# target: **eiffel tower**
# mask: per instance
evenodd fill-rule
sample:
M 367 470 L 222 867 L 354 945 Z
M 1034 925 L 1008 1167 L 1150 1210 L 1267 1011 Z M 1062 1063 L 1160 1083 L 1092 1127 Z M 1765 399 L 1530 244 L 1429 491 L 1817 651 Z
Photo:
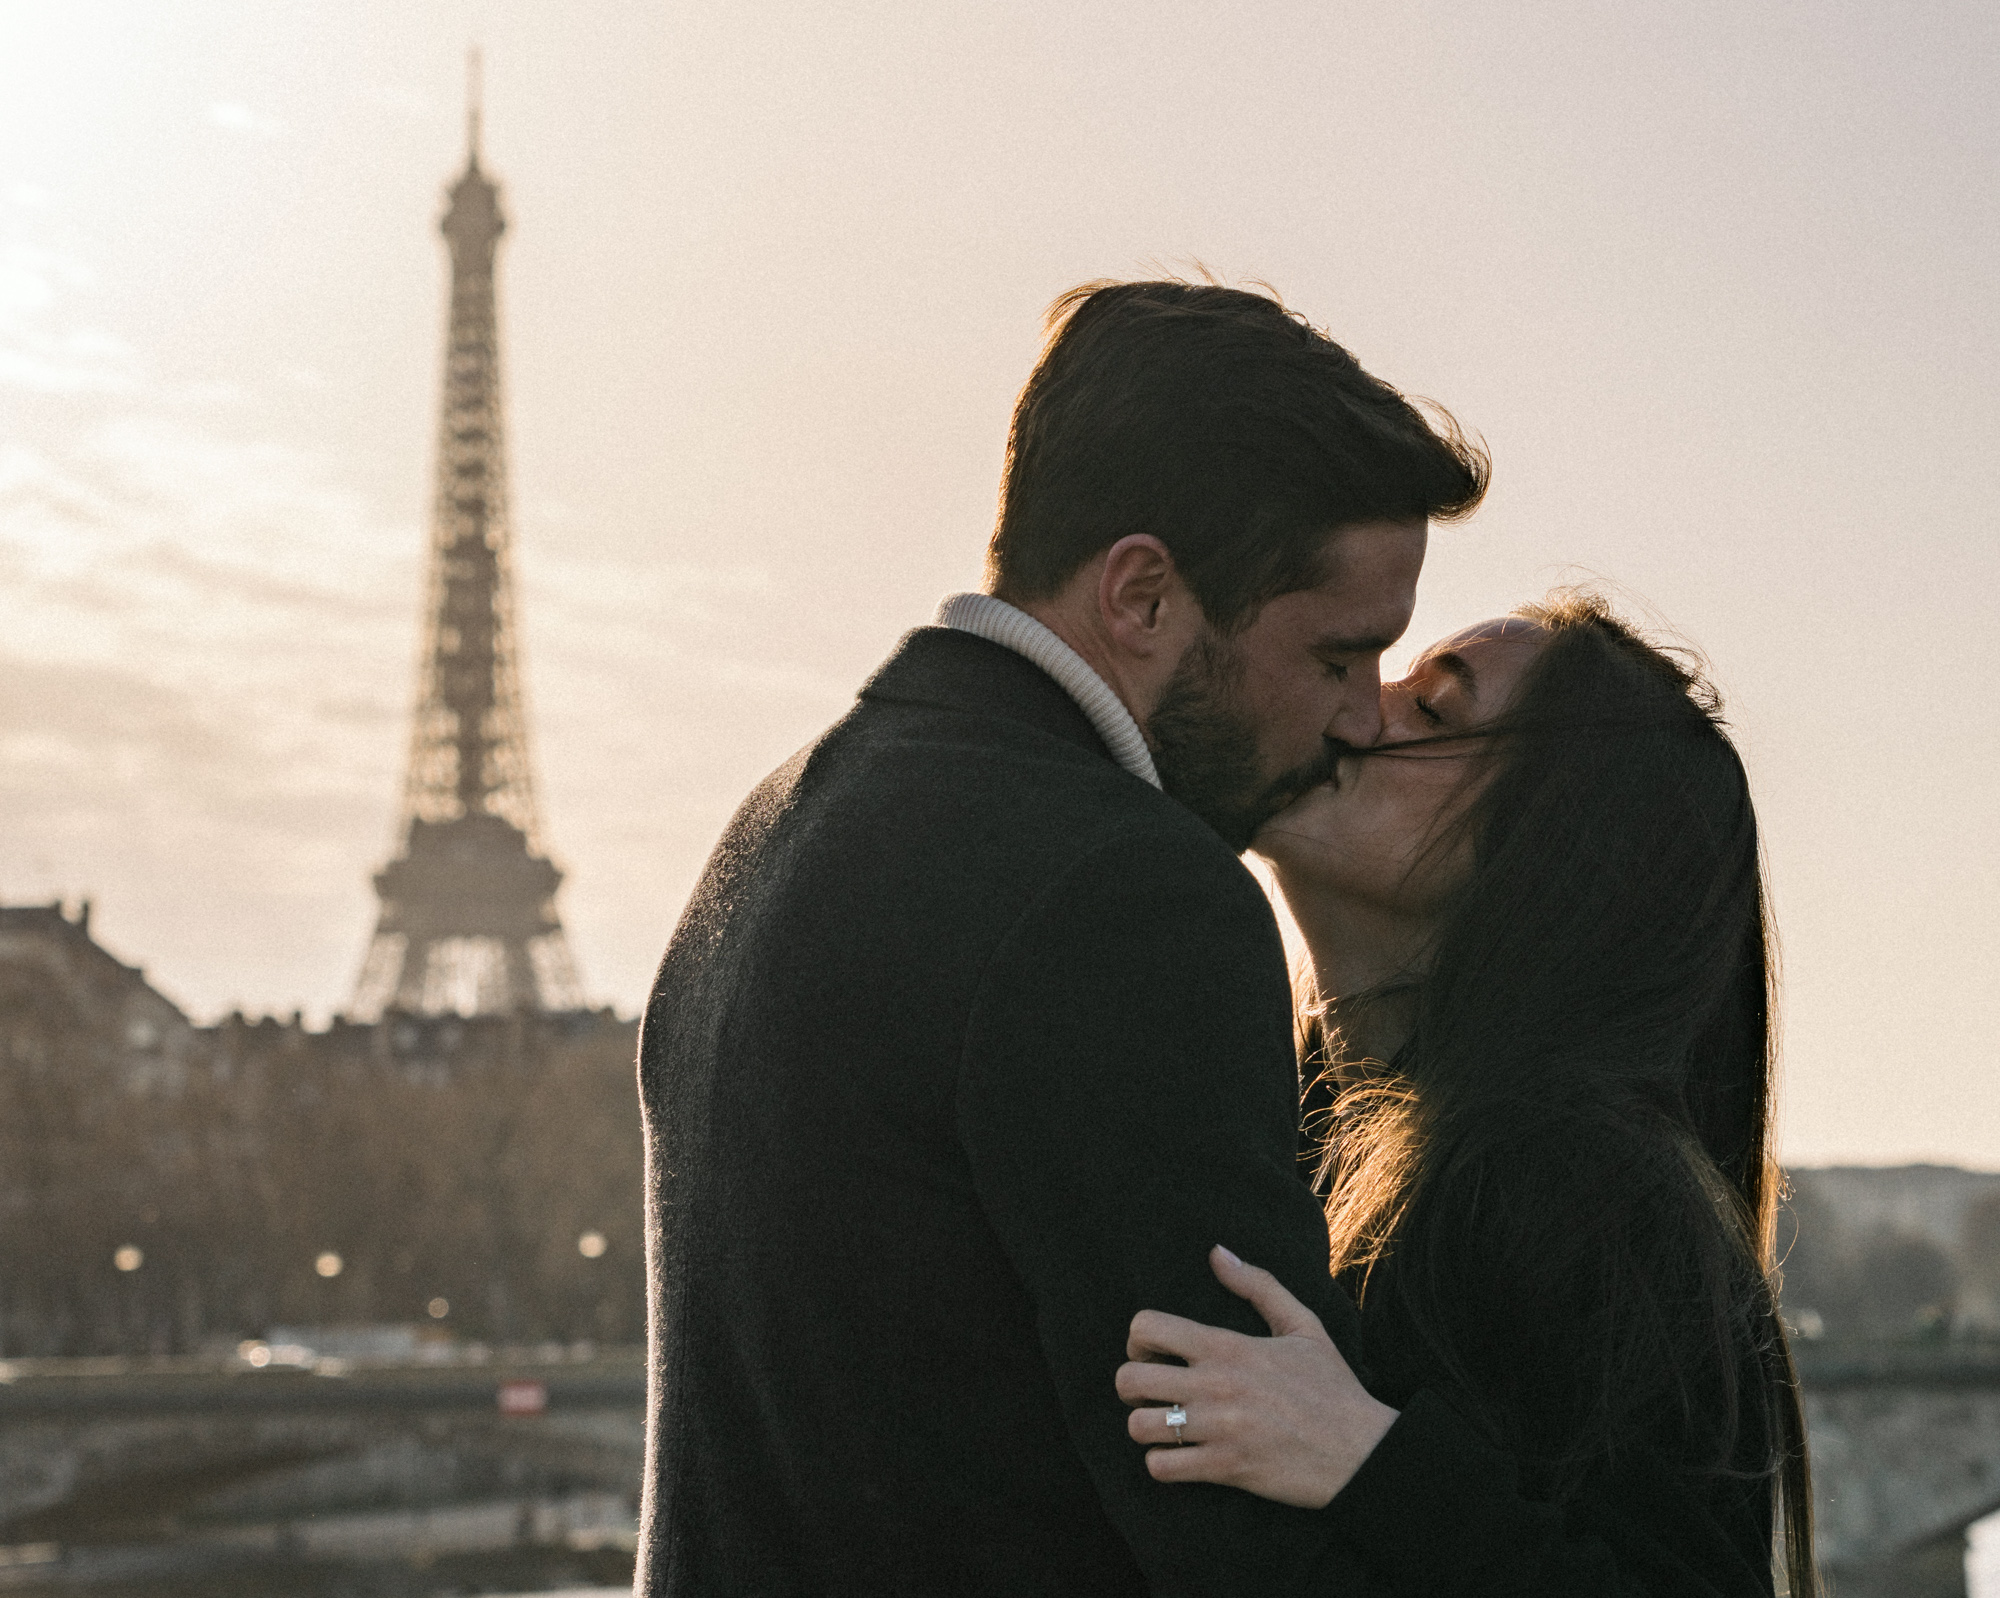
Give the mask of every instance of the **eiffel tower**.
M 582 1007 L 579 980 L 553 900 L 563 875 L 543 851 L 530 768 L 513 600 L 494 270 L 497 245 L 505 226 L 496 185 L 479 166 L 480 110 L 475 56 L 468 117 L 468 162 L 449 192 L 441 229 L 450 249 L 452 273 L 426 607 L 427 631 L 402 806 L 402 851 L 373 877 L 381 912 L 350 1011 L 370 1021 L 390 1010 L 429 1014 L 570 1010 Z

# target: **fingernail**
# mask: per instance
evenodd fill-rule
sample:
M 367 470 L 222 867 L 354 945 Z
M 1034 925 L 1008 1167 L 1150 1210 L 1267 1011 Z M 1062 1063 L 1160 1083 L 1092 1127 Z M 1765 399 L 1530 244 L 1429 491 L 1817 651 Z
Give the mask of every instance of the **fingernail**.
M 1241 1260 L 1230 1250 L 1225 1246 L 1218 1244 L 1216 1250 L 1229 1264 L 1238 1266 L 1242 1264 Z

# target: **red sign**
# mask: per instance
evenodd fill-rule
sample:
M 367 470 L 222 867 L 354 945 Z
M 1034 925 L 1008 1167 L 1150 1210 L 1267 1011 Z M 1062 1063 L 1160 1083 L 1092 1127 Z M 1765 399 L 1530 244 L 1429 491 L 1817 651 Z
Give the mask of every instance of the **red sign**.
M 508 1415 L 535 1415 L 544 1412 L 547 1406 L 548 1396 L 546 1385 L 542 1381 L 528 1380 L 503 1381 L 498 1388 L 498 1406 L 500 1413 Z

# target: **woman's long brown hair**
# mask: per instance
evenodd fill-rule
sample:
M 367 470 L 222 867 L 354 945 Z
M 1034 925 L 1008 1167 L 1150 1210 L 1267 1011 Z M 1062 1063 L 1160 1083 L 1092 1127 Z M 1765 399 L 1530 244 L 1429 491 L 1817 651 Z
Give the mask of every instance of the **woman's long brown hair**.
M 1688 660 L 1648 643 L 1593 597 L 1569 594 L 1523 612 L 1551 632 L 1508 714 L 1484 739 L 1479 789 L 1452 832 L 1470 840 L 1476 865 L 1446 911 L 1420 978 L 1403 996 L 1415 1016 L 1408 1041 L 1389 1062 L 1341 1062 L 1324 1168 L 1334 1263 L 1374 1318 L 1461 1394 L 1497 1441 L 1519 1453 L 1559 1498 L 1630 1448 L 1665 1438 L 1694 1474 L 1773 1477 L 1780 1497 L 1791 1598 L 1815 1598 L 1810 1488 L 1802 1407 L 1776 1295 L 1772 1240 L 1781 1179 L 1772 1155 L 1774 958 L 1757 828 L 1746 776 L 1711 690 Z

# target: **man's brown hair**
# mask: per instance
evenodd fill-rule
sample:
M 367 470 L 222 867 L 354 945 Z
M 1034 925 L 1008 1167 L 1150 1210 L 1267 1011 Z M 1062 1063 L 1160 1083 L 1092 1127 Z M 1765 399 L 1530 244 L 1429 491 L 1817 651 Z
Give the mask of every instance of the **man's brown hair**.
M 1049 311 L 1050 339 L 1018 402 L 1011 431 L 999 520 L 989 550 L 989 583 L 996 594 L 1017 602 L 1049 598 L 1095 556 L 1125 536 L 1142 533 L 1160 538 L 1211 624 L 1228 633 L 1248 624 L 1270 598 L 1318 583 L 1325 537 L 1339 526 L 1379 519 L 1462 517 L 1479 504 L 1488 483 L 1488 457 L 1440 407 L 1424 412 L 1272 296 L 1209 284 L 1146 281 L 1085 283 L 1058 298 Z

